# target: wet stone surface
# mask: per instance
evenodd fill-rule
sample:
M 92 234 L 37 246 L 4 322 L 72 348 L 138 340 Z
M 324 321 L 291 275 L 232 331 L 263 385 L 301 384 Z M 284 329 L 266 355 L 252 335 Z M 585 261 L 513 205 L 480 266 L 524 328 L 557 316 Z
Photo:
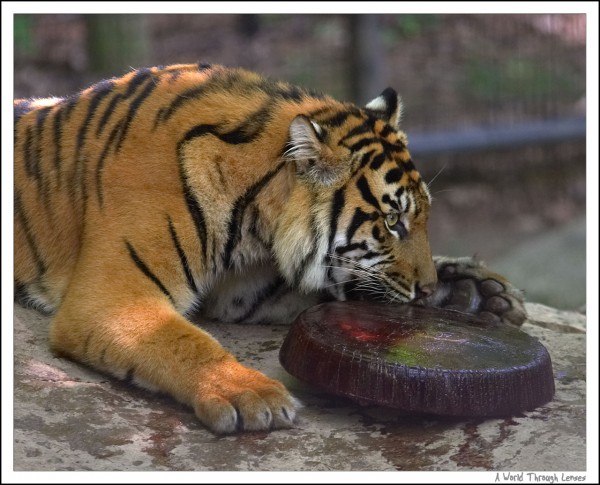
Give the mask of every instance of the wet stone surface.
M 361 406 L 345 399 L 328 396 L 289 376 L 278 363 L 278 351 L 289 327 L 269 326 L 210 325 L 205 327 L 243 362 L 283 381 L 303 403 L 294 429 L 216 437 L 201 426 L 191 410 L 168 397 L 132 387 L 70 361 L 53 357 L 47 346 L 48 317 L 15 305 L 14 332 L 14 470 L 309 470 L 426 470 L 437 471 L 470 470 L 586 470 L 585 316 L 574 312 L 560 312 L 541 305 L 527 304 L 531 319 L 522 328 L 546 346 L 552 358 L 556 389 L 555 400 L 533 411 L 509 418 L 495 419 L 472 419 L 409 415 L 378 406 Z

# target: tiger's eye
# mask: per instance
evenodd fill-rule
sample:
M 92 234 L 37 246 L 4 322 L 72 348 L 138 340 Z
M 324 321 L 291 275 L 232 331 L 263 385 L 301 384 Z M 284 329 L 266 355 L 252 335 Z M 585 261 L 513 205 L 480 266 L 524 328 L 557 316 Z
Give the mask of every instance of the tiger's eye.
M 400 221 L 398 213 L 394 212 L 389 212 L 385 217 L 385 225 L 389 232 L 393 234 L 397 234 L 401 238 L 406 237 L 408 233 L 404 224 Z
M 393 212 L 386 214 L 386 218 L 385 220 L 388 227 L 388 229 L 390 229 L 398 223 L 399 218 L 397 213 Z

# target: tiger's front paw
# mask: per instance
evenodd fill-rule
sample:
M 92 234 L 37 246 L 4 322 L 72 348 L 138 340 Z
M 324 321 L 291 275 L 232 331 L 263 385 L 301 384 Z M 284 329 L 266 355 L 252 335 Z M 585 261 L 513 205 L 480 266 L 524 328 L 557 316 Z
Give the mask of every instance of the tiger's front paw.
M 285 388 L 280 382 L 269 378 L 259 372 L 241 365 L 232 357 L 220 361 L 207 363 L 200 376 L 200 386 L 194 404 L 194 410 L 199 419 L 214 433 L 225 434 L 240 431 L 254 431 L 293 427 L 293 423 L 299 403 Z
M 482 263 L 472 258 L 454 258 L 436 257 L 435 261 L 438 277 L 438 283 L 434 293 L 423 300 L 423 305 L 450 309 L 475 314 L 489 321 L 509 323 L 513 325 L 521 325 L 525 320 L 527 316 L 524 305 L 522 292 L 501 276 L 491 271 Z

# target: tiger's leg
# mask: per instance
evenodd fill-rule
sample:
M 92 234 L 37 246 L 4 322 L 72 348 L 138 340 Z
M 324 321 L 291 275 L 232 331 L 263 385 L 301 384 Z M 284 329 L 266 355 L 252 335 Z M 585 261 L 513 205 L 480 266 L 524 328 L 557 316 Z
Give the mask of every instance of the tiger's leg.
M 75 279 L 52 322 L 50 338 L 52 349 L 60 354 L 150 389 L 164 392 L 193 407 L 198 418 L 215 433 L 228 433 L 241 430 L 261 430 L 293 426 L 297 403 L 281 383 L 242 365 L 211 336 L 188 321 L 176 311 L 166 297 L 143 281 L 130 279 L 124 284 L 120 274 L 110 279 L 113 283 L 109 292 L 99 279 Z
M 503 277 L 491 271 L 482 263 L 472 258 L 466 257 L 462 258 L 434 257 L 438 278 L 438 284 L 433 294 L 422 300 L 423 305 L 451 309 L 476 314 L 485 319 L 497 322 L 501 321 L 515 325 L 521 325 L 527 317 L 522 293 Z

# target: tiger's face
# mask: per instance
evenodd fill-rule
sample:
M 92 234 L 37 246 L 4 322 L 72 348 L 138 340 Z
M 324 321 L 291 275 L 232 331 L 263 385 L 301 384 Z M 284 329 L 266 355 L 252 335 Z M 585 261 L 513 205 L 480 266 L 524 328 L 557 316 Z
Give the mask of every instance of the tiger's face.
M 296 209 L 292 218 L 282 225 L 290 230 L 280 238 L 287 247 L 286 256 L 292 262 L 293 282 L 301 288 L 326 290 L 339 300 L 354 299 L 374 299 L 386 301 L 407 302 L 431 293 L 436 285 L 437 278 L 427 234 L 427 223 L 431 201 L 428 189 L 413 164 L 407 148 L 407 136 L 398 129 L 400 104 L 396 93 L 389 88 L 362 110 L 351 107 L 343 115 L 338 111 L 334 117 L 325 115 L 295 118 L 290 128 L 290 149 L 287 153 L 295 159 L 300 183 L 289 201 Z
M 345 202 L 336 227 L 330 251 L 327 289 L 338 299 L 374 299 L 386 301 L 407 302 L 432 292 L 437 279 L 427 235 L 427 223 L 430 205 L 429 193 L 417 172 L 398 159 L 406 153 L 404 148 L 396 154 L 390 152 L 381 167 L 375 170 L 367 166 L 356 173 L 343 185 Z

